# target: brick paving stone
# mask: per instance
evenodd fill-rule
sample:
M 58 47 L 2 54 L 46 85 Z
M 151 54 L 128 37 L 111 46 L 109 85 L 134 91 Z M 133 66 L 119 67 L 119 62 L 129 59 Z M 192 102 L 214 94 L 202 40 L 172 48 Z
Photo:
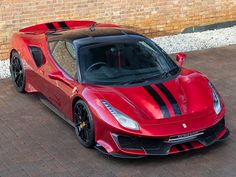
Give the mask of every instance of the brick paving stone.
M 187 53 L 188 57 L 184 66 L 194 68 L 204 73 L 213 82 L 220 92 L 225 102 L 227 110 L 226 117 L 226 123 L 231 131 L 231 135 L 228 140 L 222 143 L 218 143 L 208 148 L 170 156 L 162 157 L 151 157 L 133 160 L 131 159 L 117 159 L 106 156 L 93 149 L 86 149 L 81 146 L 75 136 L 73 128 L 69 126 L 43 105 L 39 100 L 38 95 L 20 94 L 16 92 L 10 79 L 0 80 L 0 177 L 23 177 L 27 176 L 34 177 L 69 177 L 84 176 L 95 177 L 99 176 L 106 177 L 142 177 L 146 176 L 155 177 L 175 177 L 179 176 L 184 177 L 211 177 L 209 176 L 220 177 L 224 176 L 231 177 L 235 177 L 236 161 L 236 124 L 235 120 L 236 106 L 236 96 L 235 92 L 236 88 L 236 45 L 226 47 L 193 52 Z

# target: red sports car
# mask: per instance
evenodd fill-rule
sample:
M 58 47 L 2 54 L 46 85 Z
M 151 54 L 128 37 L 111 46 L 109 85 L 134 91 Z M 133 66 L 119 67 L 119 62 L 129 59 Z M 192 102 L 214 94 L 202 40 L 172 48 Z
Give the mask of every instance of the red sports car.
M 94 147 L 103 152 L 116 157 L 133 158 L 149 155 L 166 155 L 208 146 L 227 137 L 229 132 L 224 123 L 225 107 L 222 99 L 213 84 L 200 72 L 182 67 L 186 55 L 182 53 L 176 54 L 177 64 L 156 44 L 151 40 L 139 34 L 115 25 L 107 24 L 98 24 L 93 21 L 61 21 L 37 25 L 22 29 L 13 35 L 11 43 L 10 62 L 10 70 L 16 89 L 20 92 L 39 93 L 43 102 L 50 108 L 74 127 L 77 136 L 81 144 L 86 147 Z

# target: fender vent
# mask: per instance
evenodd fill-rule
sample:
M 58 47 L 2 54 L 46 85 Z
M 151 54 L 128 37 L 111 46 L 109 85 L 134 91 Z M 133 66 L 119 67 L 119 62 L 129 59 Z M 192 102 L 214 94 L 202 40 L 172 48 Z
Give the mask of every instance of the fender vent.
M 41 67 L 44 63 L 44 56 L 40 48 L 31 46 L 29 48 L 35 63 L 37 67 Z

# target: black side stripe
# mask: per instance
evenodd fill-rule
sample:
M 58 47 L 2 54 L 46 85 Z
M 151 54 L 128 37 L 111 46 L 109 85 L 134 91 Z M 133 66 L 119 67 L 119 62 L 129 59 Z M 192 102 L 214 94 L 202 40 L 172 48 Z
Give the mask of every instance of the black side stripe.
M 181 111 L 177 102 L 175 98 L 174 97 L 166 87 L 162 84 L 156 84 L 156 85 L 163 93 L 167 98 L 171 104 L 173 108 L 175 115 L 181 115 Z
M 63 21 L 62 22 L 58 22 L 59 26 L 63 29 L 68 30 L 69 28 L 67 24 Z
M 168 109 L 164 101 L 163 100 L 154 89 L 150 86 L 144 86 L 144 87 L 146 90 L 152 97 L 159 106 L 162 113 L 165 118 L 171 117 L 170 116 L 170 114 Z
M 175 147 L 180 151 L 182 151 L 180 152 L 184 151 L 184 148 L 180 145 L 176 145 Z
M 46 25 L 49 30 L 52 31 L 56 31 L 56 27 L 52 24 L 54 23 L 47 23 Z

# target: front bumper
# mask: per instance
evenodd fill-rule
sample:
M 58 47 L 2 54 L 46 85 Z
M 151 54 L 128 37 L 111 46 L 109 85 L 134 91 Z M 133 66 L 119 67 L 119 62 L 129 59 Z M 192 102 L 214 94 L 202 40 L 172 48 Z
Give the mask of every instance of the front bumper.
M 206 147 L 211 145 L 218 141 L 226 139 L 229 135 L 229 130 L 225 126 L 225 121 L 223 117 L 218 123 L 211 127 L 204 130 L 187 134 L 174 136 L 175 137 L 169 137 L 160 139 L 160 138 L 135 137 L 125 135 L 111 134 L 114 140 L 121 152 L 113 153 L 109 154 L 116 157 L 133 158 L 149 155 L 165 155 L 177 153 L 185 151 L 188 151 L 192 149 L 196 149 Z

